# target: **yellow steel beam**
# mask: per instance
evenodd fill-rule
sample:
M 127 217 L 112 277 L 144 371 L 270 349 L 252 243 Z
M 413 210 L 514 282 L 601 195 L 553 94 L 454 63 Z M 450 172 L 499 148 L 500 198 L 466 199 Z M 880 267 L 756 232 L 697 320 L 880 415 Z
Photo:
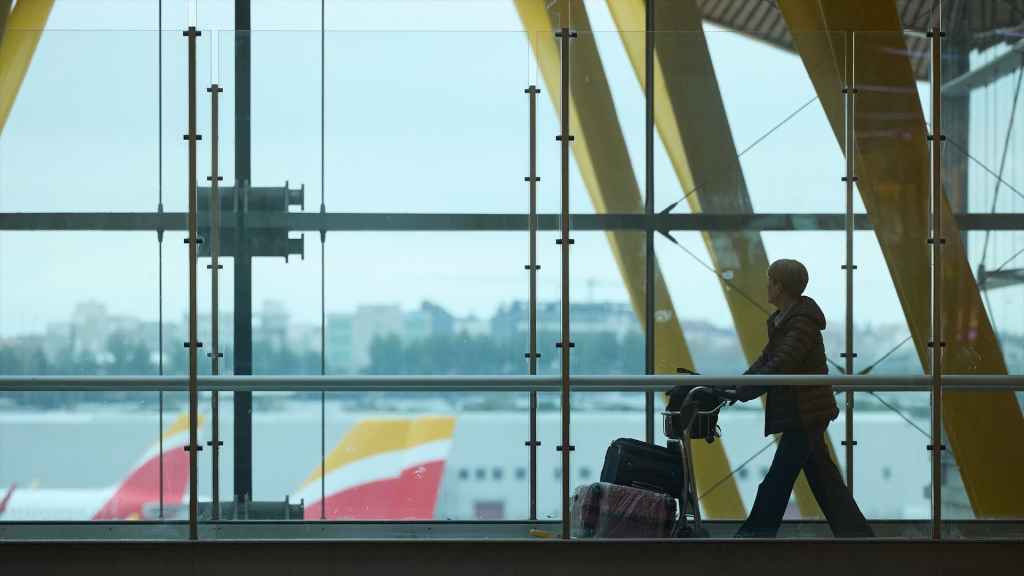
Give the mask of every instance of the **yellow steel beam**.
M 6 27 L 6 21 L 10 13 L 13 0 L 0 0 L 0 41 L 1 43 Z
M 656 8 L 656 30 L 655 49 L 655 119 L 658 130 L 683 191 L 690 192 L 686 199 L 693 213 L 753 213 L 752 205 L 742 172 L 702 27 L 702 15 L 694 0 L 657 1 Z M 703 232 L 704 241 L 717 272 L 731 275 L 730 282 L 738 291 L 720 281 L 747 363 L 756 360 L 766 342 L 765 313 L 741 295 L 740 290 L 767 308 L 766 276 L 769 262 L 759 232 L 754 231 Z M 645 29 L 646 0 L 618 0 L 608 4 L 641 87 L 645 87 L 644 62 L 644 34 L 632 32 Z M 802 517 L 820 517 L 821 513 L 802 472 L 794 489 Z
M 20 88 L 31 62 L 33 55 L 55 0 L 20 0 L 7 18 L 6 30 L 0 43 L 0 133 L 1 135 Z
M 640 189 L 633 171 L 606 77 L 600 59 L 585 10 L 578 0 L 572 0 L 571 26 L 582 34 L 574 42 L 572 63 L 573 93 L 569 101 L 573 152 L 583 180 L 597 212 L 624 213 L 643 213 Z M 548 10 L 546 0 L 516 0 L 515 4 L 532 44 L 539 67 L 555 107 L 560 110 L 560 54 L 553 30 L 569 23 L 570 3 L 564 0 Z M 657 307 L 655 334 L 657 373 L 674 373 L 676 367 L 694 365 L 660 270 L 655 270 L 655 300 Z M 606 233 L 637 318 L 645 318 L 644 278 L 645 244 L 644 233 L 612 231 Z M 730 467 L 721 443 L 694 442 L 695 458 L 701 463 L 696 468 L 698 488 L 703 492 L 729 475 Z M 701 500 L 708 516 L 723 518 L 740 518 L 745 512 L 736 485 L 730 479 Z
M 855 72 L 857 87 L 855 127 L 858 185 L 903 308 L 922 365 L 927 365 L 930 318 L 929 293 L 929 154 L 925 122 L 895 0 L 877 0 L 868 4 L 857 0 L 779 0 L 779 4 L 837 137 L 842 142 L 843 111 L 840 93 L 834 89 L 841 84 L 845 49 L 842 43 L 830 42 L 827 35 L 803 32 L 830 30 L 864 30 L 854 36 Z M 1024 418 L 1012 392 L 944 392 L 942 417 L 949 443 L 958 464 L 970 502 L 977 517 L 1024 517 L 1024 499 L 1020 495 L 1024 469 L 1020 439 L 1024 437 Z M 973 275 L 946 196 L 940 206 L 945 241 L 943 266 L 942 307 L 946 345 L 943 357 L 943 371 L 955 374 L 1005 374 L 1007 369 Z

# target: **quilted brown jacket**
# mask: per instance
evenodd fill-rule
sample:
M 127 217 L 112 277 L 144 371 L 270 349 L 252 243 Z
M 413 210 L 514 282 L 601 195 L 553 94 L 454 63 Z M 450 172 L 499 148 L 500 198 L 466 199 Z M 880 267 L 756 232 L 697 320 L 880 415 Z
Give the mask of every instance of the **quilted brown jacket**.
M 759 357 L 744 374 L 828 374 L 821 331 L 826 327 L 825 315 L 813 299 L 803 296 L 786 313 L 776 326 L 780 311 L 776 311 L 767 321 L 769 341 Z M 740 386 L 737 391 L 740 399 L 746 401 L 767 393 L 767 401 L 765 411 L 765 435 L 796 429 L 805 429 L 821 427 L 837 417 L 839 412 L 831 386 L 797 387 L 778 387 Z

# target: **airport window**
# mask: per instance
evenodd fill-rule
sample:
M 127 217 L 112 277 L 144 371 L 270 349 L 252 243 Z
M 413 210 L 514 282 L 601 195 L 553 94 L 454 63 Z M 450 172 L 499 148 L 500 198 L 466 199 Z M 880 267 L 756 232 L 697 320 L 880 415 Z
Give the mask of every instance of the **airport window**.
M 1000 467 L 1024 429 L 1017 413 L 1024 365 L 1024 192 L 1024 112 L 1017 97 L 1023 11 L 964 8 L 964 25 L 929 49 L 927 9 L 906 9 L 892 42 L 873 34 L 796 42 L 774 2 L 760 2 L 755 20 L 772 24 L 773 48 L 749 43 L 750 21 L 714 16 L 706 6 L 755 4 L 741 0 L 698 2 L 709 26 L 744 29 L 667 42 L 659 97 L 669 103 L 700 102 L 653 117 L 644 112 L 656 89 L 636 78 L 644 35 L 619 35 L 622 17 L 640 29 L 643 3 L 597 10 L 605 60 L 585 34 L 566 44 L 581 58 L 571 67 L 551 36 L 519 33 L 554 0 L 525 0 L 485 11 L 506 34 L 351 34 L 365 25 L 387 22 L 387 2 L 356 2 L 377 15 L 358 25 L 363 9 L 316 9 L 346 2 L 223 0 L 194 15 L 202 35 L 180 34 L 185 9 L 125 25 L 139 10 L 200 2 L 0 0 L 0 63 L 22 45 L 0 116 L 0 442 L 27 448 L 0 461 L 0 534 L 32 532 L 18 523 L 187 519 L 194 534 L 227 534 L 195 526 L 207 520 L 416 520 L 410 524 L 502 518 L 563 520 L 562 491 L 604 479 L 601 457 L 613 438 L 644 439 L 648 393 L 677 383 L 732 387 L 768 335 L 765 272 L 775 257 L 803 261 L 824 351 L 814 371 L 831 377 L 843 418 L 828 425 L 830 448 L 859 443 L 855 500 L 870 521 L 915 522 L 900 535 L 960 535 L 960 520 L 1024 515 L 1012 488 L 1024 484 L 1024 470 Z M 750 504 L 782 451 L 761 433 L 777 431 L 760 402 L 722 406 L 713 459 L 694 444 L 694 475 L 715 495 L 707 501 L 712 521 Z M 394 23 L 473 29 L 467 9 L 435 12 L 436 0 L 408 0 Z M 38 50 L 6 34 L 7 12 L 55 5 Z M 955 389 L 931 423 L 932 389 L 921 376 L 933 321 L 948 344 L 934 384 Z M 294 26 L 309 33 L 232 35 L 233 6 L 260 5 L 256 29 Z M 690 364 L 708 376 L 650 378 L 648 327 L 659 326 L 657 372 Z M 972 393 L 990 394 L 1014 418 L 991 426 Z M 933 110 L 950 132 L 939 164 L 926 134 Z M 951 66 L 929 102 L 930 50 Z M 948 432 L 945 452 L 923 450 L 932 423 Z M 88 4 L 133 7 L 79 21 Z M 801 480 L 787 520 L 811 501 Z M 676 137 L 648 150 L 640 129 Z M 555 340 L 573 348 L 565 381 Z M 843 358 L 861 374 L 878 372 L 889 382 L 844 375 Z M 944 5 L 1024 5 L 1024 0 L 975 0 Z M 556 443 L 582 445 L 564 467 Z M 773 284 L 795 287 L 785 262 Z M 187 108 L 200 130 L 182 138 Z M 565 213 L 558 181 L 573 183 Z M 838 11 L 821 24 L 856 24 Z M 556 82 L 561 63 L 578 82 Z M 325 523 L 324 534 L 361 534 Z M 559 126 L 562 97 L 567 114 L 576 126 Z M 882 0 L 894 6 L 924 5 L 920 0 Z M 189 486 L 190 465 L 199 465 L 200 482 Z M 183 59 L 192 42 L 199 70 Z M 93 28 L 108 17 L 117 35 Z M 195 74 L 195 102 L 182 89 Z M 572 222 L 574 240 L 561 236 L 563 222 Z M 310 19 L 297 23 L 290 13 L 308 9 Z M 384 484 L 388 496 L 362 498 Z M 149 535 L 135 524 L 119 533 Z M 853 478 L 853 461 L 836 467 Z

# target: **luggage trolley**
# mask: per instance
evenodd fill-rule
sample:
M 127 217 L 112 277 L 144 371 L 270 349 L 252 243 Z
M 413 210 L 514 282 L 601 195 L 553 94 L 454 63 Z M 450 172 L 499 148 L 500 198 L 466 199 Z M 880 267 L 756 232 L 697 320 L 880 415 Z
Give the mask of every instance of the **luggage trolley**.
M 681 461 L 682 488 L 679 498 L 680 503 L 678 520 L 673 530 L 673 537 L 683 538 L 690 537 L 707 537 L 708 533 L 703 526 L 697 492 L 689 439 L 694 438 L 703 438 L 710 444 L 721 434 L 716 420 L 720 409 L 728 402 L 736 400 L 735 392 L 730 390 L 718 390 L 703 386 L 690 386 L 680 385 L 670 390 L 668 408 L 662 412 L 664 432 L 670 444 L 674 443 L 678 444 Z

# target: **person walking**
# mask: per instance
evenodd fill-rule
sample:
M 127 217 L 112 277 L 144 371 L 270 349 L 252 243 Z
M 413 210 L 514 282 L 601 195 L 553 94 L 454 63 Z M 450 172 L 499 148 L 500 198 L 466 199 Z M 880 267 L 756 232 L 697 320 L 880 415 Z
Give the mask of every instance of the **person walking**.
M 774 538 L 778 531 L 796 479 L 803 469 L 809 485 L 835 536 L 840 537 L 872 537 L 873 533 L 845 484 L 825 445 L 825 429 L 839 412 L 831 386 L 772 387 L 752 386 L 737 386 L 736 399 L 746 402 L 767 393 L 764 435 L 781 433 L 770 469 L 759 486 L 751 513 L 737 533 L 737 537 Z M 803 294 L 809 280 L 806 268 L 797 260 L 781 259 L 770 264 L 767 277 L 769 301 L 778 309 L 767 319 L 768 343 L 758 358 L 744 374 L 828 374 L 822 335 L 826 322 L 823 312 L 813 299 Z

